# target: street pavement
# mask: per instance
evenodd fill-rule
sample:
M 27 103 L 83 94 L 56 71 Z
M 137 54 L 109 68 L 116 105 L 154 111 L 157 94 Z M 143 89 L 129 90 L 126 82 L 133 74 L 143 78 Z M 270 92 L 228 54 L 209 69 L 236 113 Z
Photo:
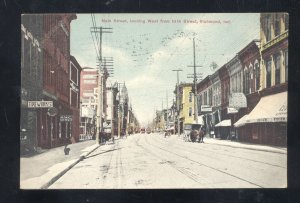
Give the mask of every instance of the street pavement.
M 45 185 L 46 185 L 53 179 L 69 167 L 75 164 L 80 161 L 80 157 L 82 157 L 93 150 L 99 146 L 95 144 L 95 140 L 88 140 L 82 142 L 71 144 L 67 146 L 70 150 L 69 155 L 64 155 L 64 146 L 45 150 L 41 153 L 33 156 L 25 157 L 20 157 L 20 189 L 39 189 Z
M 49 187 L 49 189 L 135 189 L 144 188 L 148 189 L 155 188 L 283 188 L 287 187 L 287 159 L 286 148 L 279 148 L 267 146 L 253 145 L 221 140 L 209 139 L 204 140 L 205 143 L 197 143 L 185 142 L 182 138 L 175 135 L 165 138 L 162 134 L 153 133 L 149 134 L 137 134 L 129 136 L 125 139 L 117 140 L 115 144 L 104 145 L 98 148 L 73 167 Z

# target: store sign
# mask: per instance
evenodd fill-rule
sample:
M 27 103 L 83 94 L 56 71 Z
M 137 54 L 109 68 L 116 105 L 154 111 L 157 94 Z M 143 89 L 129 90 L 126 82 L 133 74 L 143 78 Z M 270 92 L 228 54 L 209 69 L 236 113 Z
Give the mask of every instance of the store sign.
M 28 101 L 28 108 L 49 108 L 53 107 L 53 101 Z
M 68 122 L 72 121 L 72 115 L 61 115 L 60 117 L 60 121 L 63 122 Z
M 238 108 L 246 108 L 247 106 L 247 100 L 245 95 L 243 94 L 245 93 L 232 93 L 229 98 L 229 107 L 240 109 Z
M 201 105 L 201 112 L 212 112 L 212 107 L 208 105 Z
M 233 114 L 238 113 L 238 110 L 236 108 L 228 107 L 227 110 L 228 115 L 229 114 Z

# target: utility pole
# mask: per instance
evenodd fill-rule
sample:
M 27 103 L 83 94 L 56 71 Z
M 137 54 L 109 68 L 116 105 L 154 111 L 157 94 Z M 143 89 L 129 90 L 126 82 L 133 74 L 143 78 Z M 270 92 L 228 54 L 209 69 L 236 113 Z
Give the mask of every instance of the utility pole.
M 118 93 L 118 102 L 119 100 L 118 107 L 119 107 L 118 110 L 118 138 L 120 138 L 121 132 L 121 108 L 120 110 L 121 106 L 121 84 L 123 83 L 117 83 Z
M 177 86 L 176 84 L 177 88 L 177 92 L 176 95 L 177 97 L 176 96 L 177 103 L 176 101 L 177 105 L 177 127 L 178 125 L 177 129 L 178 137 L 180 134 L 180 124 L 179 111 L 180 113 L 179 104 L 179 71 L 183 71 L 180 69 L 176 69 L 171 71 L 176 71 L 177 73 Z
M 103 97 L 104 91 L 103 91 L 105 87 L 103 87 L 104 83 L 105 75 L 102 60 L 102 37 L 103 33 L 112 33 L 111 28 L 109 28 L 97 27 L 95 23 L 94 22 L 94 27 L 91 27 L 90 30 L 96 50 L 98 59 L 99 61 L 99 67 L 98 86 L 98 98 L 97 117 L 97 122 L 96 143 L 99 144 L 100 139 L 99 137 L 103 130 L 102 113 L 103 115 Z M 96 48 L 98 45 L 98 49 Z
M 193 64 L 194 62 L 193 66 L 187 66 L 189 67 L 193 67 L 194 69 L 193 86 L 194 92 L 193 90 L 194 96 L 194 120 L 198 125 L 198 118 L 197 101 L 197 95 L 196 97 L 197 89 L 197 80 L 196 67 L 203 67 L 201 66 L 196 66 L 195 51 L 195 41 L 193 37 Z

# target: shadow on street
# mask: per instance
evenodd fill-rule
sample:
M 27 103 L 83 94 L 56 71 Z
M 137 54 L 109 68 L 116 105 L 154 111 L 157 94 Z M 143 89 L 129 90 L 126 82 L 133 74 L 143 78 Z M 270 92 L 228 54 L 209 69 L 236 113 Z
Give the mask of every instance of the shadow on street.
M 96 156 L 102 154 L 113 151 L 118 150 L 123 148 L 116 148 L 118 149 L 113 149 L 102 152 L 89 156 L 84 159 L 86 159 Z

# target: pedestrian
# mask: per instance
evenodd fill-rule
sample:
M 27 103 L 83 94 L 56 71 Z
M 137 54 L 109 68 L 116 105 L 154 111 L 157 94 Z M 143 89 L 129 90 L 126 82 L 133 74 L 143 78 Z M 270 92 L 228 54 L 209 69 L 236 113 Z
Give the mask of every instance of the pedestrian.
M 200 143 L 204 143 L 203 139 L 204 137 L 204 131 L 203 126 L 201 129 L 200 127 L 199 134 L 199 141 Z

